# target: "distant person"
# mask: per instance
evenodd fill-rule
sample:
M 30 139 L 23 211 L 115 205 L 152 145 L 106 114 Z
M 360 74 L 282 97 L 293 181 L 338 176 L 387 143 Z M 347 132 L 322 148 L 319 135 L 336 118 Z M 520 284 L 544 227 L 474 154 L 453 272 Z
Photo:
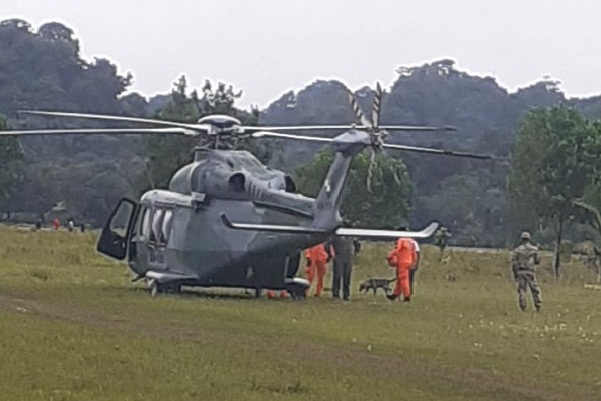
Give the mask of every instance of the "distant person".
M 442 261 L 445 248 L 447 247 L 448 240 L 452 235 L 448 230 L 446 227 L 441 227 L 440 229 L 436 231 L 435 236 L 435 244 L 439 249 L 440 253 L 440 257 L 439 261 Z
M 525 294 L 529 288 L 531 292 L 535 309 L 539 312 L 542 304 L 541 293 L 536 277 L 535 266 L 539 264 L 540 260 L 537 247 L 531 243 L 531 237 L 529 232 L 523 232 L 521 235 L 521 244 L 512 251 L 511 268 L 514 280 L 517 282 L 518 302 L 519 308 L 524 312 L 526 308 L 526 301 Z
M 41 220 L 36 220 L 35 225 L 35 229 L 37 230 L 41 230 L 42 226 L 42 224 Z
M 72 218 L 68 220 L 68 228 L 69 232 L 73 232 L 75 227 L 74 225 L 74 221 Z
M 53 224 L 53 229 L 56 231 L 58 231 L 60 227 L 60 220 L 57 218 L 56 217 L 53 221 L 52 226 Z
M 342 290 L 343 300 L 348 302 L 350 299 L 350 287 L 352 271 L 353 255 L 353 248 L 352 239 L 339 236 L 333 236 L 326 244 L 326 251 L 331 259 L 333 260 L 333 272 L 332 295 L 334 299 L 339 299 L 341 290 Z
M 361 242 L 357 239 L 356 238 L 352 240 L 353 246 L 353 251 L 354 255 L 358 255 L 360 253 L 361 249 Z
M 85 229 L 85 225 L 86 224 L 82 223 L 80 225 L 80 232 L 83 233 L 85 232 L 86 228 Z
M 409 271 L 410 292 L 413 296 L 415 293 L 414 288 L 414 284 L 415 276 L 419 268 L 419 266 L 421 258 L 421 253 L 419 243 L 414 239 L 413 238 L 413 243 L 415 250 L 416 256 L 416 260 L 414 266 L 411 267 Z
M 392 301 L 403 295 L 403 302 L 409 302 L 411 297 L 410 279 L 409 281 L 410 270 L 416 263 L 417 258 L 415 248 L 415 241 L 411 238 L 399 238 L 394 249 L 390 251 L 387 257 L 388 264 L 396 269 L 396 285 L 392 294 L 385 295 L 387 298 Z M 407 231 L 407 227 L 401 227 L 400 231 Z

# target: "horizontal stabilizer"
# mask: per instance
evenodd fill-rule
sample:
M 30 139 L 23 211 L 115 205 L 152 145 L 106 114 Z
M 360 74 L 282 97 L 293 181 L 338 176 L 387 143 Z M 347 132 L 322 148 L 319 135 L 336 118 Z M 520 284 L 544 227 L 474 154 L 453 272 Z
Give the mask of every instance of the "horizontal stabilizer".
M 340 236 L 356 237 L 370 239 L 380 239 L 385 240 L 385 239 L 408 238 L 406 237 L 415 238 L 428 238 L 432 236 L 438 228 L 439 224 L 434 222 L 421 231 L 406 231 L 384 230 L 361 229 L 347 228 L 338 228 L 335 233 Z
M 297 226 L 272 225 L 268 224 L 237 223 L 231 222 L 227 216 L 221 212 L 220 217 L 224 225 L 231 229 L 257 231 L 264 231 L 294 234 L 323 234 L 327 232 L 321 229 L 309 228 Z

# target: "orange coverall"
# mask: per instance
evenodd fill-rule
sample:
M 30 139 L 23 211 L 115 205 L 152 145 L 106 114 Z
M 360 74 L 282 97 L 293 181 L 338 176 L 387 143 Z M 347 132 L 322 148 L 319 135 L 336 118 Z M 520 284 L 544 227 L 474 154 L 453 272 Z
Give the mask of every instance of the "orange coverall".
M 317 284 L 315 292 L 315 296 L 318 297 L 321 295 L 323 288 L 323 284 L 327 269 L 326 265 L 328 260 L 328 255 L 323 244 L 319 244 L 306 250 L 305 255 L 308 264 L 305 269 L 306 277 L 310 286 L 317 274 Z
M 397 242 L 396 247 L 388 254 L 387 258 L 390 265 L 394 265 L 396 268 L 397 281 L 393 294 L 396 297 L 403 295 L 405 299 L 409 299 L 411 295 L 409 276 L 409 272 L 412 266 L 414 266 L 417 260 L 416 248 L 411 238 L 400 238 Z

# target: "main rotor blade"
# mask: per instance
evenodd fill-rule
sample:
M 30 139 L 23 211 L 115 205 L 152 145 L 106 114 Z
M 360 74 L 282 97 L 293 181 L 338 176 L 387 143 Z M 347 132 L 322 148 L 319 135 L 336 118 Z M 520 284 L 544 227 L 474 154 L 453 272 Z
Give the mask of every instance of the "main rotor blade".
M 240 127 L 246 133 L 252 133 L 260 131 L 311 131 L 320 130 L 324 131 L 329 130 L 348 130 L 353 128 L 361 130 L 365 130 L 371 127 L 366 125 L 354 125 L 350 124 L 348 125 L 334 125 L 312 126 L 244 126 Z M 456 131 L 455 127 L 448 126 L 444 127 L 422 126 L 417 126 L 390 125 L 386 126 L 382 126 L 379 128 L 389 131 Z
M 405 126 L 395 125 L 393 126 L 390 125 L 386 126 L 382 126 L 378 127 L 387 131 L 446 131 L 456 131 L 457 129 L 456 127 L 448 126 L 441 127 L 427 126 Z
M 383 148 L 408 151 L 422 153 L 435 154 L 459 157 L 488 160 L 505 160 L 505 159 L 496 157 L 491 155 L 485 155 L 468 153 L 451 151 L 442 149 L 426 148 L 403 145 L 387 144 L 383 144 Z
M 0 131 L 0 136 L 17 136 L 40 135 L 58 135 L 81 134 L 181 134 L 191 136 L 197 136 L 199 135 L 198 131 L 180 128 L 112 128 L 108 129 L 104 128 L 99 128 L 97 129 L 55 129 L 33 130 L 7 131 Z
M 210 130 L 210 126 L 203 124 L 190 124 L 175 122 L 152 119 L 141 118 L 121 116 L 94 114 L 60 112 L 36 111 L 19 111 L 19 113 L 37 115 L 61 117 L 90 119 L 116 121 L 120 121 L 138 123 L 144 123 L 167 126 L 170 127 L 177 127 L 206 132 Z
M 442 155 L 487 160 L 507 161 L 508 159 L 494 156 L 452 151 L 441 149 L 427 148 L 402 145 L 389 144 L 383 143 L 384 148 L 408 151 L 422 153 Z M 332 142 L 334 138 L 329 138 L 317 136 L 296 135 L 262 131 L 251 134 L 250 137 L 254 138 L 269 137 L 288 139 L 304 140 L 318 142 Z
M 332 142 L 334 139 L 330 138 L 315 136 L 297 135 L 277 133 L 275 132 L 260 131 L 254 133 L 249 136 L 253 138 L 269 137 L 289 139 L 305 140 L 309 141 L 326 142 Z

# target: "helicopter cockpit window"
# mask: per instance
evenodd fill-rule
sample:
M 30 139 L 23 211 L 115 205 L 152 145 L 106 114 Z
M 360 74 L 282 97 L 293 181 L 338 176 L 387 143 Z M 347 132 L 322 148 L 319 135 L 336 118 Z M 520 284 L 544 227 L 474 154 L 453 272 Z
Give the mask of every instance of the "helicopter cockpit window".
M 163 210 L 161 209 L 156 209 L 152 218 L 152 226 L 150 234 L 150 240 L 156 242 L 160 238 Z
M 168 241 L 171 228 L 171 225 L 173 214 L 172 210 L 165 210 L 162 225 L 160 242 L 161 242 L 166 244 Z

